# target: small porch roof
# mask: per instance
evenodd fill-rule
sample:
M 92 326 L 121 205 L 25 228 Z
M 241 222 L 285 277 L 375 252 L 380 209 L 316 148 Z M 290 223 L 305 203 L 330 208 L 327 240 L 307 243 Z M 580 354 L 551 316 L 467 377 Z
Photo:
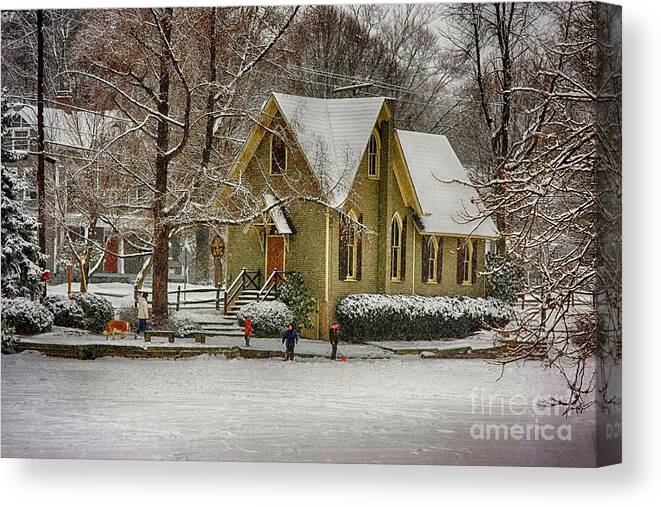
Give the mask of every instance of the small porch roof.
M 264 196 L 264 200 L 268 208 L 270 208 L 270 214 L 273 220 L 279 234 L 293 234 L 293 231 L 282 207 L 277 204 L 278 200 L 271 193 L 266 193 Z

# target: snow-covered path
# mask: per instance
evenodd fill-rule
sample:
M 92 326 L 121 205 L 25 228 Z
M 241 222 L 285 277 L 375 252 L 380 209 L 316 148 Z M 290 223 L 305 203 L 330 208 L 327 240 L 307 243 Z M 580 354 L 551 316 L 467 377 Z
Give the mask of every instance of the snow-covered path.
M 156 459 L 242 461 L 414 463 L 589 466 L 593 464 L 594 414 L 589 412 L 566 420 L 562 416 L 535 414 L 535 399 L 541 394 L 558 394 L 564 390 L 560 377 L 534 364 L 510 368 L 499 382 L 500 368 L 478 360 L 425 360 L 414 359 L 358 360 L 342 363 L 319 360 L 298 360 L 290 364 L 275 360 L 231 360 L 209 357 L 181 360 L 137 360 L 113 358 L 85 361 L 51 358 L 28 352 L 2 357 L 2 457 Z M 571 440 L 558 438 L 548 441 L 534 436 L 520 440 L 497 438 L 480 439 L 479 428 L 492 423 L 514 425 L 538 422 L 559 428 L 569 425 Z

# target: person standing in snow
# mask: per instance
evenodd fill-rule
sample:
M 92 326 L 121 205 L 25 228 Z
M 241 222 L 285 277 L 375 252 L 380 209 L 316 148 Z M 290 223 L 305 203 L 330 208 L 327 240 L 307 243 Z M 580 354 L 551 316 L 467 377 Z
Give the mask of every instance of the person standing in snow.
M 285 344 L 286 349 L 285 354 L 285 361 L 294 359 L 294 354 L 295 346 L 298 342 L 299 336 L 297 332 L 294 327 L 294 323 L 290 323 L 287 330 L 283 333 L 282 343 Z
M 147 320 L 149 317 L 149 310 L 147 298 L 147 294 L 143 292 L 140 296 L 138 300 L 138 326 L 135 334 L 145 333 L 147 329 Z
M 332 349 L 331 356 L 331 360 L 335 360 L 337 356 L 337 349 L 339 340 L 338 329 L 338 325 L 337 321 L 334 321 L 331 326 L 329 332 L 329 339 Z
M 246 347 L 250 347 L 250 337 L 253 331 L 252 327 L 251 318 L 250 316 L 246 316 L 244 330 L 244 336 Z

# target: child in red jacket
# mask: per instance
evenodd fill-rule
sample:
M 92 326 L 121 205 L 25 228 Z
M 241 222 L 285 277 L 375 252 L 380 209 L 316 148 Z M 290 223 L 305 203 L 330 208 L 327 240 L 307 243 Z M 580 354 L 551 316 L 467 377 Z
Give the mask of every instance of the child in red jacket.
M 250 316 L 247 316 L 245 320 L 244 335 L 246 347 L 249 347 L 250 337 L 253 331 L 252 329 L 251 318 Z

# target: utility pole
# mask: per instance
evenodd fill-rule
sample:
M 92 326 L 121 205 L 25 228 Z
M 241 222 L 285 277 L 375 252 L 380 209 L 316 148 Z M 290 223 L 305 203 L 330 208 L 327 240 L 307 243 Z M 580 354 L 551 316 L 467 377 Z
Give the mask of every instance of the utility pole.
M 45 223 L 46 216 L 45 209 L 45 158 L 44 135 L 44 113 L 43 109 L 44 75 L 44 47 L 43 24 L 43 10 L 37 10 L 37 149 L 38 153 L 37 180 L 38 216 L 38 238 L 39 248 L 44 257 L 46 254 L 46 246 Z M 41 264 L 45 264 L 44 260 Z

